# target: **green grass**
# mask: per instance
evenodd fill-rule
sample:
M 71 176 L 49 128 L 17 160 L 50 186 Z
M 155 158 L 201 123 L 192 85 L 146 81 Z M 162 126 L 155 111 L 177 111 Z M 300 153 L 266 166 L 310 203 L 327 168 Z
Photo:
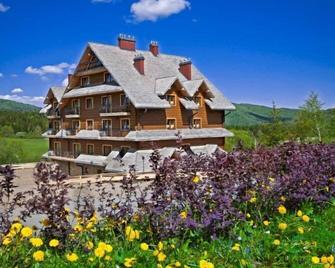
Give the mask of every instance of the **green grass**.
M 2 138 L 9 142 L 13 142 L 18 143 L 21 147 L 23 152 L 22 156 L 20 156 L 19 162 L 22 163 L 36 162 L 40 160 L 42 155 L 48 151 L 48 141 L 47 139 L 37 138 L 25 139 L 27 138 Z

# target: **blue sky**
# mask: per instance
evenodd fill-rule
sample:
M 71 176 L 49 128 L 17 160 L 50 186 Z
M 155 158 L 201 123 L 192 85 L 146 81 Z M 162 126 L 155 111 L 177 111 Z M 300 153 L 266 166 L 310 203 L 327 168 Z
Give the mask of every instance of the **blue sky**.
M 280 106 L 289 107 L 299 107 L 312 89 L 318 93 L 327 107 L 335 107 L 335 1 L 331 0 L 261 0 L 257 1 L 237 0 L 231 1 L 169 0 L 0 0 L 0 97 L 38 104 L 49 87 L 53 85 L 60 85 L 79 58 L 87 42 L 92 41 L 110 44 L 115 44 L 119 32 L 136 36 L 138 49 L 146 49 L 150 40 L 158 40 L 162 52 L 190 57 L 195 64 L 234 102 L 244 102 L 269 105 L 274 101 Z

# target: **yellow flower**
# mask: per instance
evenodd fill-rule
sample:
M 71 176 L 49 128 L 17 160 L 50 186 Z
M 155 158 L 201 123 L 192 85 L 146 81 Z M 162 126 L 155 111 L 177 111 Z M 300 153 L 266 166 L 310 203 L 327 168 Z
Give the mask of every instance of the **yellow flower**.
M 285 202 L 286 201 L 286 197 L 285 196 L 281 196 L 280 199 L 281 201 Z
M 248 212 L 246 215 L 247 218 L 250 218 L 251 216 Z
M 43 219 L 42 221 L 41 219 L 41 224 L 45 227 L 49 226 L 50 224 L 49 220 L 47 219 Z
M 313 256 L 311 260 L 313 264 L 319 264 L 320 262 L 320 258 L 316 256 Z
M 106 244 L 105 250 L 107 253 L 111 253 L 113 251 L 113 247 L 109 244 Z
M 201 179 L 197 176 L 195 176 L 192 181 L 195 183 L 198 183 L 200 180 Z
M 95 249 L 94 252 L 95 256 L 100 258 L 104 257 L 105 253 L 105 250 L 102 248 L 99 247 Z
M 266 226 L 267 226 L 271 223 L 270 222 L 266 220 L 262 222 L 264 223 L 263 224 Z
M 328 262 L 331 264 L 335 263 L 334 262 L 334 256 L 333 255 L 329 255 L 331 256 L 327 257 Z
M 129 241 L 132 241 L 136 239 L 139 239 L 140 234 L 138 230 L 134 230 L 131 226 L 127 226 L 125 230 L 126 239 Z
M 214 268 L 214 264 L 205 260 L 200 260 L 199 263 L 199 268 Z
M 302 219 L 304 222 L 309 222 L 310 220 L 309 216 L 305 215 L 304 216 L 303 214 Z
M 279 246 L 281 242 L 279 241 L 281 240 L 275 239 L 273 242 L 274 245 Z
M 302 211 L 300 210 L 297 211 L 297 216 L 300 217 L 303 215 Z
M 283 231 L 287 228 L 287 224 L 285 223 L 279 223 L 278 228 Z
M 35 261 L 40 262 L 44 261 L 44 259 L 45 255 L 43 251 L 39 250 L 33 253 L 33 257 Z
M 12 241 L 9 237 L 5 237 L 2 242 L 2 245 L 6 245 L 5 246 L 9 245 Z
M 146 251 L 150 248 L 149 247 L 147 243 L 141 243 L 140 246 L 141 250 Z
M 135 238 L 138 239 L 140 238 L 140 232 L 137 230 L 135 230 Z
M 249 201 L 250 203 L 254 203 L 258 200 L 257 199 L 256 197 L 252 197 Z
M 92 222 L 88 222 L 86 226 L 86 229 L 90 230 L 91 229 L 94 227 L 94 223 Z
M 154 250 L 153 252 L 153 256 L 157 256 L 159 253 L 159 251 L 158 250 Z
M 286 214 L 287 210 L 286 209 L 283 205 L 280 205 L 278 208 L 278 212 L 282 215 Z
M 303 234 L 304 232 L 304 228 L 302 227 L 298 227 L 297 231 L 298 229 L 298 233 Z
M 82 232 L 83 231 L 83 227 L 79 224 L 78 224 L 74 226 L 74 231 L 78 232 Z
M 237 243 L 236 242 L 232 248 L 233 251 L 240 251 L 240 245 Z
M 78 259 L 78 255 L 75 253 L 69 253 L 65 255 L 67 256 L 66 257 L 68 261 L 72 262 L 76 262 Z
M 30 227 L 23 227 L 21 230 L 21 236 L 25 238 L 27 238 L 31 236 L 32 236 L 33 231 L 32 230 Z
M 89 250 L 93 249 L 94 245 L 91 241 L 88 241 L 85 246 L 87 246 L 85 247 Z
M 321 263 L 325 264 L 328 263 L 328 260 L 326 256 L 322 256 L 321 259 Z
M 52 247 L 58 247 L 59 245 L 59 241 L 56 239 L 52 239 L 51 241 L 50 239 L 49 246 Z
M 22 228 L 23 227 L 21 223 L 17 222 L 15 224 L 14 222 L 11 226 L 10 231 L 16 234 L 19 233 Z
M 181 267 L 181 263 L 178 261 L 177 260 L 174 264 L 175 267 Z
M 35 247 L 39 247 L 43 245 L 43 243 L 42 239 L 38 238 L 30 238 L 30 243 Z
M 127 267 L 131 267 L 135 264 L 136 260 L 136 258 L 125 258 L 124 262 L 124 266 Z
M 162 268 L 164 267 L 160 264 L 157 264 L 157 268 Z
M 159 252 L 159 255 L 158 253 L 157 258 L 158 262 L 162 262 L 165 261 L 166 257 L 166 256 L 163 252 Z
M 182 211 L 180 214 L 181 219 L 186 219 L 187 217 L 187 212 L 186 211 Z
M 160 252 L 163 248 L 164 246 L 164 245 L 161 241 L 159 242 L 157 247 Z
M 109 255 L 105 256 L 104 260 L 109 261 L 112 259 L 111 256 L 107 256 Z

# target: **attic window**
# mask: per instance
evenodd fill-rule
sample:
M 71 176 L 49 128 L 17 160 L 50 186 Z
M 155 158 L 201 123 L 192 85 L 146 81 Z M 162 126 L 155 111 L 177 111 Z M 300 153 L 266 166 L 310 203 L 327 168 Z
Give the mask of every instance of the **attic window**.
M 199 96 L 195 96 L 194 98 L 193 96 L 193 100 L 200 108 L 201 106 L 201 97 Z
M 166 94 L 166 99 L 169 103 L 171 106 L 175 106 L 176 104 L 176 96 L 172 94 L 168 94 L 167 96 Z
M 81 77 L 81 85 L 82 87 L 89 86 L 90 82 L 90 80 L 88 76 L 84 76 L 86 77 Z
M 104 82 L 107 84 L 111 84 L 113 81 L 114 80 L 111 74 L 109 73 L 105 73 L 104 76 Z

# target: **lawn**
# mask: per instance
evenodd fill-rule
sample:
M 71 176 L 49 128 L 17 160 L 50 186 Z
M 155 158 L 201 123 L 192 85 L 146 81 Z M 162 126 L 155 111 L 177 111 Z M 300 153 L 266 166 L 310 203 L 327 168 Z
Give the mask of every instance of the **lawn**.
M 27 139 L 23 138 L 3 138 L 7 141 L 10 142 L 14 142 L 20 144 L 21 147 L 23 152 L 22 156 L 20 156 L 20 163 L 23 163 L 36 162 L 40 160 L 42 155 L 48 151 L 48 139 L 36 138 Z

